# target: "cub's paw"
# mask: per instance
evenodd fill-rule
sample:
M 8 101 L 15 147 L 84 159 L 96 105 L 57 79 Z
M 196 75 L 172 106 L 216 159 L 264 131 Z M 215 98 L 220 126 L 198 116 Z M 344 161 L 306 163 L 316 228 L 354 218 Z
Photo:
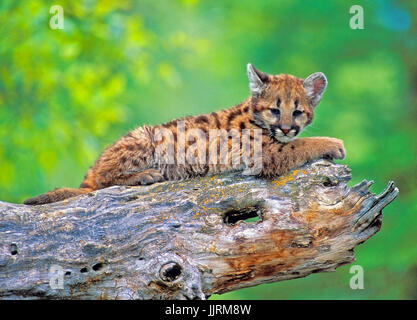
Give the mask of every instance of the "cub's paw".
M 136 184 L 141 185 L 149 185 L 155 183 L 160 182 L 165 180 L 162 174 L 157 170 L 153 169 L 149 169 L 141 172 L 136 176 Z
M 337 159 L 344 159 L 346 156 L 346 152 L 343 141 L 339 139 L 333 138 L 328 138 L 325 145 L 325 149 L 324 154 L 323 153 L 324 158 Z

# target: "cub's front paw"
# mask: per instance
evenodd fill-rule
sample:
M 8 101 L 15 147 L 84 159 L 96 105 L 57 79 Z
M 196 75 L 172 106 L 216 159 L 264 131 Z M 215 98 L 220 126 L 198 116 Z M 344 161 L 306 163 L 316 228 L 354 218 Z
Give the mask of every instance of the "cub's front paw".
M 134 184 L 144 185 L 148 185 L 159 182 L 164 181 L 164 177 L 163 176 L 158 170 L 152 169 L 148 169 L 138 173 L 136 180 L 137 182 Z
M 344 159 L 346 155 L 346 151 L 345 150 L 343 141 L 339 139 L 333 138 L 328 138 L 328 140 L 326 143 L 325 147 L 325 151 L 323 155 L 325 158 L 338 159 Z

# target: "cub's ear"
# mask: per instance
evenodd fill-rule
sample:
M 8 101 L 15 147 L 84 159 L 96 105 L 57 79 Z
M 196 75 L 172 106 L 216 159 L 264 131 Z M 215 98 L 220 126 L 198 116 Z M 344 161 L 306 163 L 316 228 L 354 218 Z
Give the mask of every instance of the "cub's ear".
M 267 81 L 268 83 L 269 76 L 266 74 L 256 69 L 251 63 L 247 64 L 247 71 L 249 79 L 249 84 L 250 90 L 252 95 L 256 97 L 260 95 L 262 95 L 261 94 L 265 88 Z
M 327 86 L 327 80 L 324 74 L 320 72 L 317 72 L 312 74 L 305 79 L 303 83 L 303 86 L 310 101 L 313 107 L 316 107 L 319 102 L 320 102 L 322 95 L 325 90 Z

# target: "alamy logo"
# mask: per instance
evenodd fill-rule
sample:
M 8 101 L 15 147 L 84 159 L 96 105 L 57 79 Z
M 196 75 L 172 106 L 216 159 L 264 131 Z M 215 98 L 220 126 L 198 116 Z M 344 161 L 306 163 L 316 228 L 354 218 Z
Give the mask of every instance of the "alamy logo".
M 58 265 L 52 265 L 49 270 L 49 277 L 50 279 L 49 284 L 52 290 L 53 289 L 64 289 L 64 271 L 62 267 Z
M 354 274 L 350 279 L 349 285 L 352 290 L 363 289 L 364 289 L 364 271 L 362 266 L 358 265 L 355 265 L 350 268 L 349 273 Z
M 262 129 L 244 129 L 240 131 L 236 129 L 224 130 L 226 129 L 211 129 L 207 132 L 197 128 L 186 129 L 184 121 L 177 121 L 175 138 L 173 132 L 166 128 L 158 128 L 154 134 L 154 140 L 159 143 L 155 149 L 155 153 L 157 160 L 160 165 L 195 166 L 204 165 L 215 166 L 217 165 L 235 169 L 244 169 L 243 174 L 250 175 L 255 175 L 260 173 L 262 169 Z
M 351 5 L 349 12 L 350 14 L 354 14 L 351 18 L 349 22 L 349 25 L 351 29 L 364 29 L 364 11 L 362 6 L 358 5 L 353 5 L 352 7 Z
M 54 5 L 50 8 L 49 13 L 54 15 L 50 18 L 49 24 L 50 28 L 54 30 L 57 29 L 64 29 L 64 11 L 62 6 L 58 5 Z

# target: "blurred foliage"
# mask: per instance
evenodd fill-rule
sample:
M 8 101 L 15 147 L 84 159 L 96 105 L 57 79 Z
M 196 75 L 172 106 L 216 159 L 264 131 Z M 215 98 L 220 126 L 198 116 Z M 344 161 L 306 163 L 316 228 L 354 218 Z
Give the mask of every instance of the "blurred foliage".
M 385 210 L 382 231 L 357 249 L 357 263 L 365 269 L 365 290 L 349 289 L 349 266 L 340 267 L 335 273 L 310 275 L 306 278 L 240 290 L 213 298 L 280 299 L 375 299 L 417 298 L 417 248 L 416 244 L 417 208 L 417 125 L 417 2 L 412 0 L 327 1 L 323 0 L 290 1 L 216 0 L 139 0 L 29 1 L 1 0 L 0 9 L 0 200 L 18 202 L 56 187 L 76 187 L 104 147 L 135 126 L 160 123 L 181 116 L 212 111 L 237 104 L 249 95 L 245 69 L 246 63 L 251 62 L 261 70 L 271 73 L 289 73 L 302 77 L 316 71 L 323 71 L 329 79 L 329 86 L 316 113 L 316 119 L 303 135 L 328 135 L 344 139 L 348 154 L 345 162 L 352 168 L 354 184 L 364 178 L 375 179 L 374 191 L 379 193 L 388 180 L 394 180 L 400 188 L 400 197 Z M 349 29 L 349 9 L 352 4 L 362 4 L 365 14 L 365 30 Z M 51 30 L 49 8 L 56 3 L 64 8 L 64 30 Z

